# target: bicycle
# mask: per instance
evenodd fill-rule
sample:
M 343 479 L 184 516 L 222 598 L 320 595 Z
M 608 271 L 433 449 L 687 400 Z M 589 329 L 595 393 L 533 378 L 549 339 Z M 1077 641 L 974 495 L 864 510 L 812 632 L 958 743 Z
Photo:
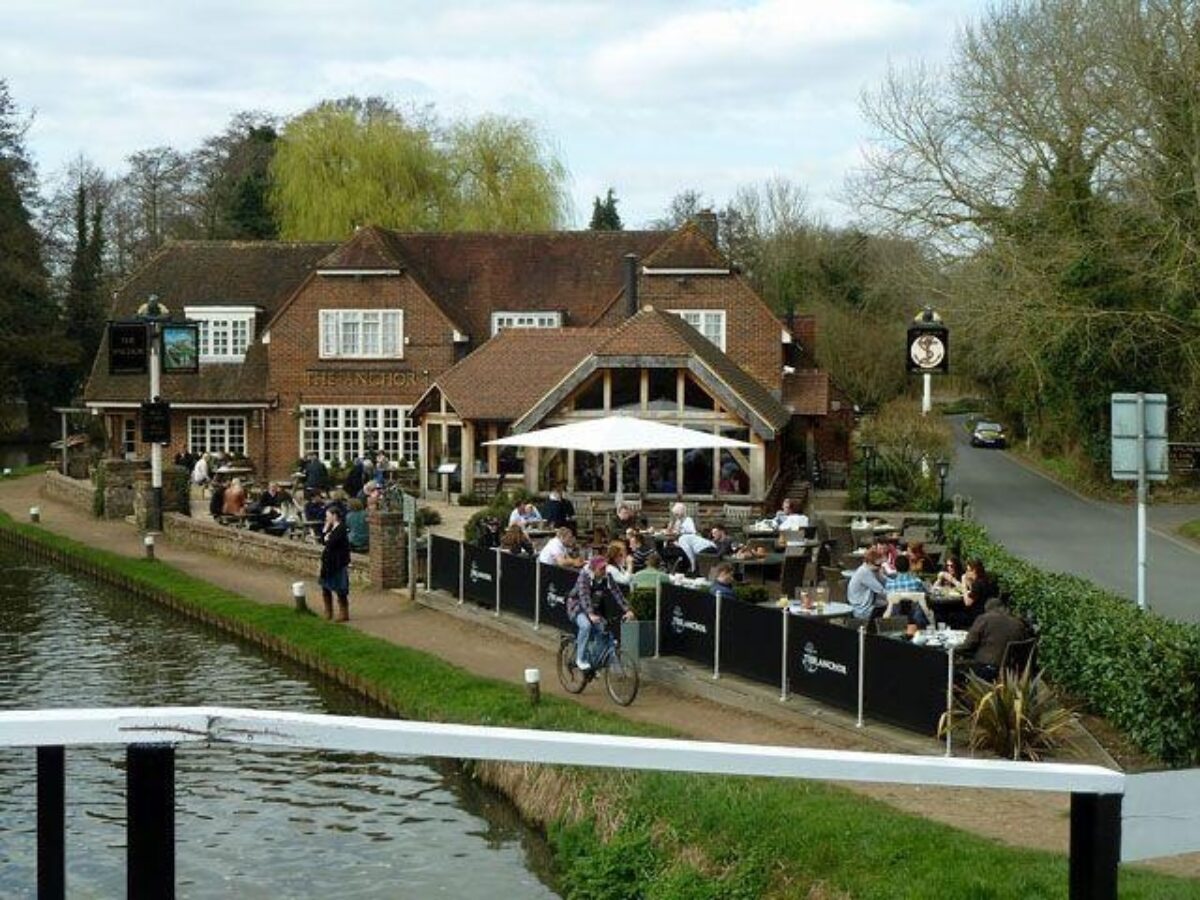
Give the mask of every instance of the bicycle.
M 593 630 L 587 651 L 592 658 L 592 667 L 588 670 L 580 670 L 576 665 L 576 639 L 573 634 L 565 633 L 561 635 L 557 663 L 558 677 L 564 689 L 573 694 L 580 694 L 598 674 L 603 672 L 606 690 L 612 700 L 619 705 L 628 706 L 635 700 L 639 687 L 639 675 L 636 660 L 620 646 L 611 629 L 605 628 L 599 631 Z

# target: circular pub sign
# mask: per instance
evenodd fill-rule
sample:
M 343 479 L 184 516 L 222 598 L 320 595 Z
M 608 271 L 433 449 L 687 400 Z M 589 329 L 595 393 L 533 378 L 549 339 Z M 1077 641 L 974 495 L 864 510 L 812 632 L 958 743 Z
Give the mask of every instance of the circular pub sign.
M 914 319 L 907 332 L 907 354 L 906 365 L 908 370 L 924 373 L 941 372 L 948 372 L 949 344 L 948 330 L 936 312 L 929 306 Z

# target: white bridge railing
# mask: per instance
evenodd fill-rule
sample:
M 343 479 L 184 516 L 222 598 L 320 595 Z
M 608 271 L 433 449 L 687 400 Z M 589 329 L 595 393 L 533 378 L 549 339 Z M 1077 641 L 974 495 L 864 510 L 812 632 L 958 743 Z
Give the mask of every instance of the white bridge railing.
M 1073 898 L 1116 898 L 1118 862 L 1200 849 L 1200 771 L 1131 776 L 1098 766 L 870 753 L 530 730 L 217 707 L 168 707 L 162 708 L 66 709 L 0 712 L 0 747 L 38 747 L 38 873 L 40 897 L 63 897 L 65 890 L 64 747 L 87 745 L 127 745 L 128 889 L 129 897 L 174 896 L 174 746 L 191 743 L 263 745 L 395 755 L 675 771 L 730 776 L 750 776 L 1057 792 L 1071 793 L 1070 893 Z

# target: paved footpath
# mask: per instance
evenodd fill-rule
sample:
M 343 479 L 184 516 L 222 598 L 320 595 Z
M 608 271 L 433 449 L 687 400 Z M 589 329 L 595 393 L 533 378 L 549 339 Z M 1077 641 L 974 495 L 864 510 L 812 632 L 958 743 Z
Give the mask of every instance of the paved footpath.
M 696 739 L 775 745 L 854 750 L 937 753 L 937 744 L 875 724 L 857 731 L 849 718 L 799 697 L 779 704 L 777 692 L 723 678 L 728 687 L 713 688 L 707 673 L 692 673 L 697 692 L 644 683 L 636 703 L 624 710 L 613 705 L 601 691 L 589 691 L 575 700 L 589 707 L 664 726 Z M 466 607 L 445 611 L 407 600 L 407 592 L 358 590 L 351 595 L 351 627 L 401 645 L 431 653 L 474 674 L 521 684 L 525 667 L 541 668 L 544 692 L 570 699 L 556 681 L 552 636 L 537 637 L 524 623 L 507 626 L 500 633 L 491 614 Z M 1066 852 L 1068 843 L 1068 804 L 1066 795 L 877 785 L 851 785 L 853 789 L 889 803 L 897 808 L 1012 844 Z M 39 495 L 40 478 L 33 476 L 0 483 L 0 508 L 19 521 L 27 520 L 30 505 L 42 506 L 42 527 L 96 547 L 135 558 L 143 553 L 140 535 L 128 523 L 97 520 L 85 511 Z M 156 549 L 157 558 L 192 575 L 262 603 L 291 604 L 290 585 L 298 577 L 292 572 L 238 562 L 174 546 L 161 538 Z M 1156 862 L 1155 868 L 1200 878 L 1200 853 Z M 309 597 L 320 596 L 314 580 L 309 580 Z M 686 684 L 690 677 L 681 667 L 679 682 Z

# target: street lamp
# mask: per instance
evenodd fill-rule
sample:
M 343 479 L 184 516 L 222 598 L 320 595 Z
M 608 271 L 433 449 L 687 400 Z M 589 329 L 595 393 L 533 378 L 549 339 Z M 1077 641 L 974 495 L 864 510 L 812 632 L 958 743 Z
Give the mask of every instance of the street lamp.
M 945 487 L 950 465 L 949 461 L 943 458 L 937 461 L 936 468 L 939 484 L 938 527 L 938 537 L 939 541 L 944 541 L 944 532 L 943 528 L 944 520 Z
M 865 511 L 869 511 L 871 500 L 871 481 L 872 465 L 876 452 L 875 446 L 869 443 L 862 443 L 860 447 L 864 464 L 865 489 L 864 494 L 864 505 Z

